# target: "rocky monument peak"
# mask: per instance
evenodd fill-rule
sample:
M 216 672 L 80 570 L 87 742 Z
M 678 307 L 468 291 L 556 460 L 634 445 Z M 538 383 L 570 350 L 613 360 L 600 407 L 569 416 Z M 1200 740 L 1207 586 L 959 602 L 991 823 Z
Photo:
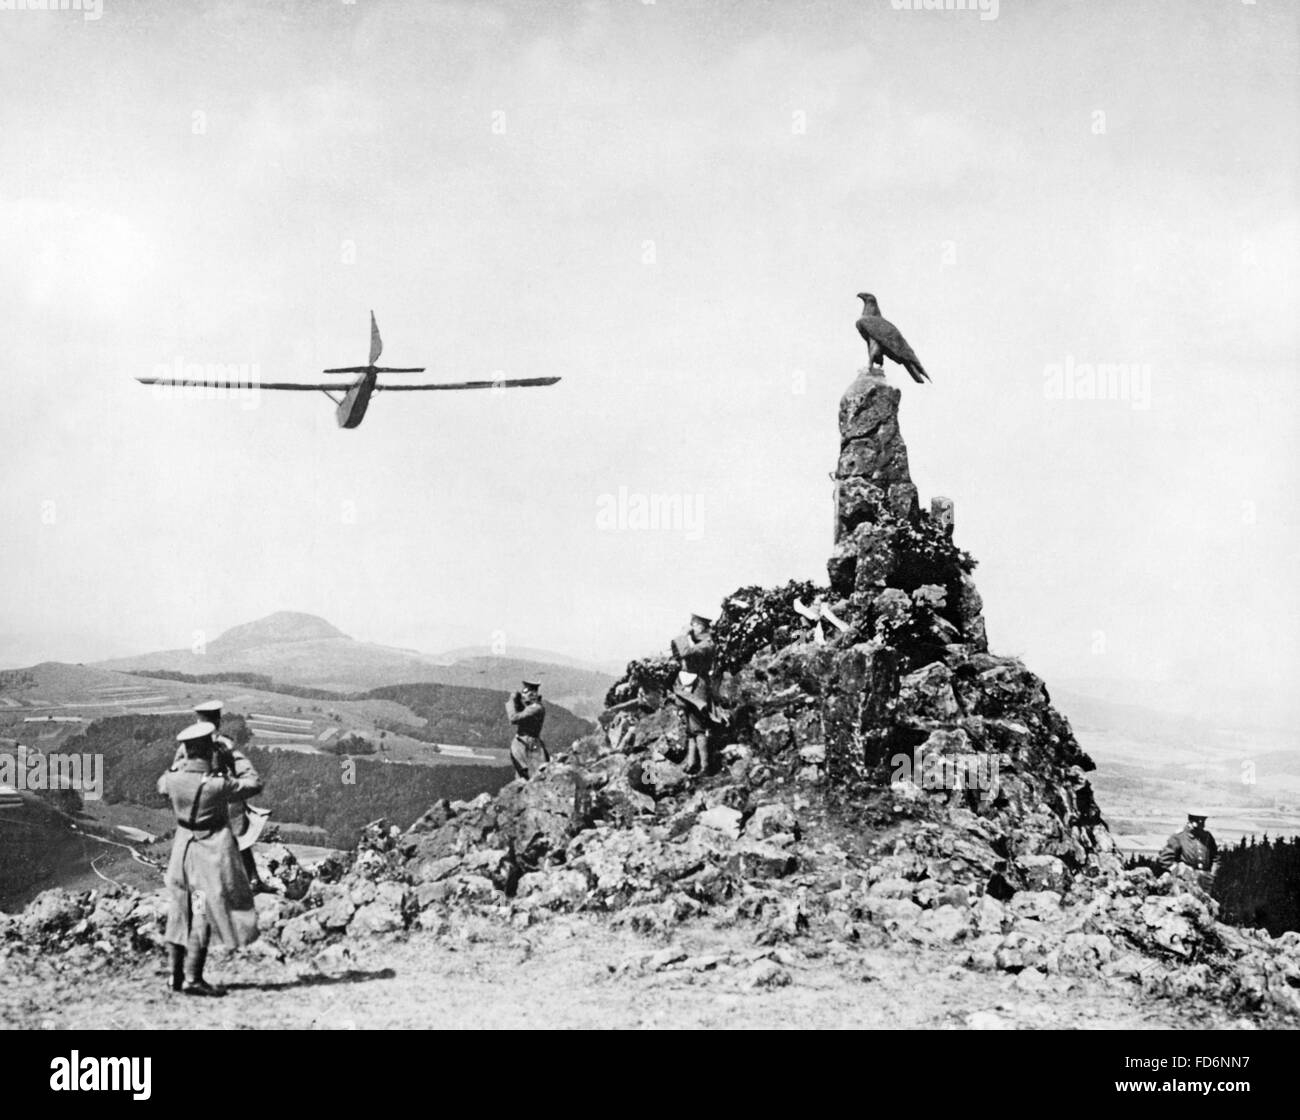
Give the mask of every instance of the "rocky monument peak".
M 839 404 L 840 453 L 834 476 L 834 550 L 827 567 L 832 592 L 851 601 L 853 613 L 871 615 L 889 601 L 880 597 L 889 588 L 913 594 L 924 585 L 942 588 L 944 599 L 936 613 L 953 627 L 945 636 L 979 650 L 988 648 L 981 601 L 970 574 L 975 562 L 953 546 L 954 505 L 947 497 L 933 497 L 928 512 L 921 509 L 917 489 L 910 476 L 907 449 L 899 426 L 900 389 L 887 383 L 879 367 L 863 367 L 846 390 Z

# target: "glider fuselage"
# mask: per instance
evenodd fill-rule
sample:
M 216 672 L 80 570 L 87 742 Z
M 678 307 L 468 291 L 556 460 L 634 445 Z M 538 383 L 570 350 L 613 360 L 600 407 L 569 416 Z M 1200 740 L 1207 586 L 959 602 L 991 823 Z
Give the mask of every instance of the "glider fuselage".
M 376 384 L 377 376 L 376 371 L 367 371 L 360 376 L 336 407 L 337 424 L 342 428 L 347 429 L 357 428 L 363 420 Z

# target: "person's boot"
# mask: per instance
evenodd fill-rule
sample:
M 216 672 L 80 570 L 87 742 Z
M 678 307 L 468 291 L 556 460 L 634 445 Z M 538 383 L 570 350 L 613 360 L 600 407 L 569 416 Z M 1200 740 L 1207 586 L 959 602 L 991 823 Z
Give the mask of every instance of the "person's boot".
M 710 772 L 710 765 L 711 761 L 710 756 L 709 742 L 707 736 L 702 736 L 700 740 L 699 749 L 699 772 L 700 776 L 707 776 Z
M 184 970 L 186 951 L 184 945 L 169 944 L 168 948 L 170 968 L 170 990 L 178 992 L 183 989 L 185 977 Z
M 184 994 L 199 996 L 221 996 L 225 994 L 222 990 L 208 983 L 203 977 L 203 970 L 206 962 L 207 948 L 191 948 L 187 954 L 185 964 L 185 980 L 183 990 Z

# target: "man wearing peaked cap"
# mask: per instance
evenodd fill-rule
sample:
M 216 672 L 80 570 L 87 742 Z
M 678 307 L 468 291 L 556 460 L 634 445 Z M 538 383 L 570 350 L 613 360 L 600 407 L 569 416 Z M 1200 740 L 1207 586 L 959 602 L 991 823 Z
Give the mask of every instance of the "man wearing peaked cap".
M 713 675 L 716 647 L 712 631 L 712 620 L 703 614 L 693 613 L 687 631 L 671 641 L 671 650 L 681 665 L 673 686 L 673 699 L 682 716 L 687 747 L 683 768 L 688 772 L 708 773 L 711 769 L 710 742 L 714 729 L 721 721 L 713 697 Z
M 545 717 L 545 708 L 540 696 L 541 683 L 534 680 L 522 680 L 522 690 L 513 692 L 507 701 L 506 710 L 507 718 L 514 727 L 515 733 L 510 745 L 511 760 L 518 776 L 527 779 L 532 778 L 549 759 L 549 753 L 540 736 Z
M 1182 830 L 1171 835 L 1157 858 L 1163 869 L 1170 870 L 1176 864 L 1183 864 L 1198 872 L 1202 886 L 1208 889 L 1217 855 L 1217 842 L 1205 827 L 1207 816 L 1199 810 L 1188 813 L 1187 823 Z
M 210 739 L 214 738 L 215 728 L 210 722 L 200 721 L 189 725 L 176 735 L 176 739 L 179 745 L 178 752 L 182 758 L 188 758 L 190 749 L 189 744 L 196 743 L 206 738 Z
M 219 732 L 223 708 L 222 701 L 213 699 L 197 704 L 194 711 L 200 723 L 210 726 L 214 744 L 212 766 L 214 771 L 234 778 L 253 780 L 261 789 L 261 783 L 255 768 L 245 754 L 237 748 L 233 741 Z M 229 807 L 230 827 L 240 849 L 245 872 L 255 892 L 265 892 L 271 890 L 260 879 L 253 851 L 253 846 L 269 815 L 266 811 L 245 804 L 243 800 L 232 801 Z M 177 751 L 173 764 L 175 770 L 184 760 L 184 750 Z
M 162 775 L 158 788 L 170 801 L 177 826 L 165 880 L 171 895 L 166 934 L 169 949 L 172 989 L 192 995 L 207 996 L 224 994 L 202 978 L 211 936 L 230 948 L 247 945 L 258 937 L 257 916 L 253 896 L 229 822 L 230 806 L 256 794 L 261 788 L 255 774 L 246 779 L 215 772 L 212 765 L 216 749 L 213 724 L 201 721 L 184 729 L 177 737 L 184 758 L 182 763 Z

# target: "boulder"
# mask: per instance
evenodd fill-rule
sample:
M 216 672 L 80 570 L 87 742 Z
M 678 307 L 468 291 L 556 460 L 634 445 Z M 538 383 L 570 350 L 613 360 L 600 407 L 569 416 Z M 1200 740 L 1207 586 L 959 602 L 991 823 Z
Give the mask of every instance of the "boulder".
M 1015 916 L 1034 920 L 1050 920 L 1060 914 L 1062 899 L 1059 893 L 1049 890 L 1018 892 L 1009 902 L 1008 907 Z
M 581 772 L 576 767 L 560 764 L 551 764 L 532 780 L 516 780 L 503 787 L 496 798 L 496 814 L 501 831 L 509 840 L 519 864 L 526 868 L 534 868 L 551 852 L 563 850 L 572 836 L 591 822 L 591 807 L 589 790 Z
M 280 941 L 287 950 L 316 943 L 324 939 L 326 935 L 320 923 L 317 911 L 309 911 L 285 922 L 281 930 Z
M 1027 888 L 1031 891 L 1044 891 L 1063 892 L 1069 887 L 1069 875 L 1062 860 L 1053 855 L 1020 855 L 1015 862 L 1022 875 Z
M 912 928 L 913 935 L 916 939 L 928 944 L 951 944 L 963 940 L 971 930 L 971 920 L 966 908 L 953 905 L 942 905 L 934 909 L 923 911 Z
M 759 841 L 745 841 L 740 843 L 726 860 L 725 867 L 742 879 L 761 879 L 780 878 L 793 872 L 798 864 L 793 855 L 773 845 Z
M 463 858 L 455 854 L 443 857 L 423 859 L 416 863 L 413 872 L 415 880 L 420 883 L 435 882 L 448 877 L 460 869 Z
M 690 783 L 690 776 L 679 765 L 665 757 L 652 757 L 634 762 L 629 772 L 629 783 L 635 791 L 646 795 L 655 800 L 669 796 L 685 788 Z
M 41 892 L 24 910 L 19 921 L 19 928 L 24 939 L 40 939 L 68 931 L 83 918 L 82 908 L 76 895 L 60 887 Z
M 327 930 L 341 930 L 347 927 L 357 909 L 347 892 L 337 887 L 328 892 L 322 905 L 316 912 L 320 924 Z
M 784 802 L 774 802 L 758 806 L 744 824 L 744 835 L 754 840 L 766 840 L 776 834 L 785 833 L 797 837 L 799 830 L 798 822 L 792 809 Z
M 745 988 L 768 988 L 786 986 L 791 983 L 791 977 L 787 970 L 774 960 L 767 958 L 756 961 L 748 967 L 742 975 L 741 982 Z
M 863 902 L 863 909 L 872 922 L 888 930 L 914 926 L 922 911 L 920 907 L 909 898 L 889 897 L 869 897 Z
M 509 849 L 483 849 L 468 855 L 463 864 L 464 873 L 484 876 L 491 880 L 495 888 L 508 894 L 513 892 L 520 873 L 519 867 Z
M 655 801 L 651 795 L 638 788 L 633 779 L 633 769 L 643 764 L 623 754 L 612 754 L 602 759 L 587 773 L 596 787 L 592 795 L 592 814 L 595 819 L 603 819 L 618 825 L 626 825 L 640 817 L 654 813 Z
M 395 905 L 390 901 L 374 901 L 358 908 L 353 916 L 348 928 L 349 933 L 359 935 L 386 933 L 402 929 L 405 925 L 400 907 Z
M 732 839 L 736 839 L 740 836 L 742 815 L 739 810 L 722 805 L 717 805 L 699 814 L 696 821 L 699 825 Z
M 901 677 L 899 681 L 899 710 L 907 715 L 917 719 L 943 722 L 955 720 L 961 713 L 952 685 L 952 671 L 943 662 L 933 662 L 923 668 Z
M 575 907 L 581 904 L 586 897 L 590 888 L 586 875 L 577 870 L 561 868 L 554 870 L 527 873 L 520 878 L 516 893 L 516 900 L 545 909 L 563 907 Z

